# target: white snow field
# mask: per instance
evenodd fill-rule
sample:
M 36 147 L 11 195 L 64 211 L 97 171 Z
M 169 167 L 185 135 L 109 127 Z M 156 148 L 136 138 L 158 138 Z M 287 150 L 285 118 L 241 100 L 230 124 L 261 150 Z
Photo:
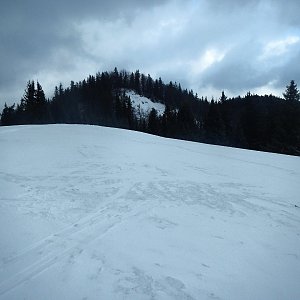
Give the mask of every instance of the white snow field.
M 296 157 L 215 146 L 162 138 L 132 131 L 83 125 L 46 125 L 42 126 L 17 126 L 0 128 L 0 299 L 206 299 L 292 299 L 300 299 L 300 158 Z
M 148 116 L 153 108 L 156 110 L 158 115 L 162 116 L 165 110 L 165 105 L 161 103 L 157 102 L 153 102 L 151 99 L 141 96 L 130 90 L 127 90 L 125 95 L 130 97 L 132 106 L 134 110 L 134 112 L 137 118 L 140 119 L 140 117 L 144 117 Z

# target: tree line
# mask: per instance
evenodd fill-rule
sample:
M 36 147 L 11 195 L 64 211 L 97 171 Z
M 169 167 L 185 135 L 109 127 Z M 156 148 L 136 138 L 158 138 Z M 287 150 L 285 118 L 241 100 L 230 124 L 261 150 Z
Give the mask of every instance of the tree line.
M 106 126 L 130 129 L 168 137 L 242 148 L 296 155 L 300 155 L 300 93 L 293 79 L 287 87 L 282 98 L 271 95 L 260 96 L 249 92 L 243 97 L 228 98 L 223 91 L 218 99 L 201 98 L 191 90 L 183 89 L 180 84 L 170 82 L 166 85 L 161 78 L 155 80 L 149 75 L 140 74 L 139 70 L 134 72 L 120 71 L 116 68 L 111 72 L 102 72 L 76 83 L 71 80 L 70 87 L 64 88 L 61 84 L 55 88 L 54 95 L 51 99 L 47 99 L 39 82 L 29 81 L 24 94 L 19 104 L 10 106 L 5 105 L 1 115 L 1 125 L 42 124 L 60 123 L 77 124 L 86 124 Z M 126 93 L 130 89 L 138 94 L 165 105 L 165 111 L 161 117 L 154 108 L 148 116 L 138 116 L 132 105 L 130 97 Z

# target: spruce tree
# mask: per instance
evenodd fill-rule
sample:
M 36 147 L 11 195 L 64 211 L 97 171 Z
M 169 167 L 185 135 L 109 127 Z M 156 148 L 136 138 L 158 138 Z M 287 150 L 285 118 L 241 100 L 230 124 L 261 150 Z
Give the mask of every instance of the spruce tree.
M 10 125 L 14 125 L 14 121 L 15 109 L 14 110 L 15 104 L 11 105 L 13 106 L 7 106 L 7 105 L 5 102 L 4 108 L 1 115 L 1 125 L 5 126 Z
M 46 108 L 47 103 L 43 89 L 39 82 L 37 82 L 37 86 L 35 91 L 34 94 L 33 121 L 35 123 L 44 123 L 48 121 L 47 114 L 47 106 Z
M 225 93 L 223 89 L 220 99 L 220 102 L 223 103 L 227 100 L 227 95 L 226 97 Z
M 285 94 L 284 92 L 283 95 L 285 99 L 285 100 L 290 101 L 299 101 L 300 99 L 300 93 L 298 89 L 297 88 L 297 84 L 295 84 L 294 80 L 291 80 L 290 84 L 286 86 Z

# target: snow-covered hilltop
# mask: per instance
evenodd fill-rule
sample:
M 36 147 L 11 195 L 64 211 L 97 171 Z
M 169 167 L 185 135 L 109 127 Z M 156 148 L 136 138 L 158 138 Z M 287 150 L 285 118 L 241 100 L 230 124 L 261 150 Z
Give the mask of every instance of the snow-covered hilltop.
M 300 159 L 296 157 L 228 148 L 167 139 L 131 131 L 83 125 L 50 125 L 44 126 L 16 126 L 0 128 L 1 157 L 0 178 L 0 299 L 300 299 L 300 207 L 299 193 L 300 171 Z

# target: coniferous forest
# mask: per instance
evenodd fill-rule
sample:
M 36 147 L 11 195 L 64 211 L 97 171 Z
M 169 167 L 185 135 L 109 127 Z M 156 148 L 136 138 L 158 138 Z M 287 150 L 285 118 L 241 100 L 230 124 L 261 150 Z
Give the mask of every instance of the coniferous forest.
M 249 92 L 244 96 L 229 98 L 222 92 L 219 99 L 209 99 L 200 97 L 191 90 L 183 89 L 180 84 L 170 82 L 166 85 L 161 78 L 153 79 L 150 75 L 146 76 L 138 71 L 130 73 L 126 71 L 118 71 L 116 67 L 113 72 L 102 72 L 76 83 L 72 81 L 69 87 L 65 88 L 61 85 L 55 87 L 54 96 L 50 99 L 46 99 L 43 89 L 39 82 L 29 81 L 20 103 L 9 106 L 5 105 L 1 115 L 1 125 L 42 124 L 64 123 L 71 124 L 88 124 L 122 128 L 140 131 L 167 137 L 241 148 L 295 155 L 300 155 L 300 93 L 293 79 L 283 92 L 283 99 L 272 95 L 254 95 Z M 138 117 L 132 106 L 130 97 L 125 94 L 129 89 L 140 95 L 165 105 L 165 111 L 161 117 L 153 108 L 148 116 Z

